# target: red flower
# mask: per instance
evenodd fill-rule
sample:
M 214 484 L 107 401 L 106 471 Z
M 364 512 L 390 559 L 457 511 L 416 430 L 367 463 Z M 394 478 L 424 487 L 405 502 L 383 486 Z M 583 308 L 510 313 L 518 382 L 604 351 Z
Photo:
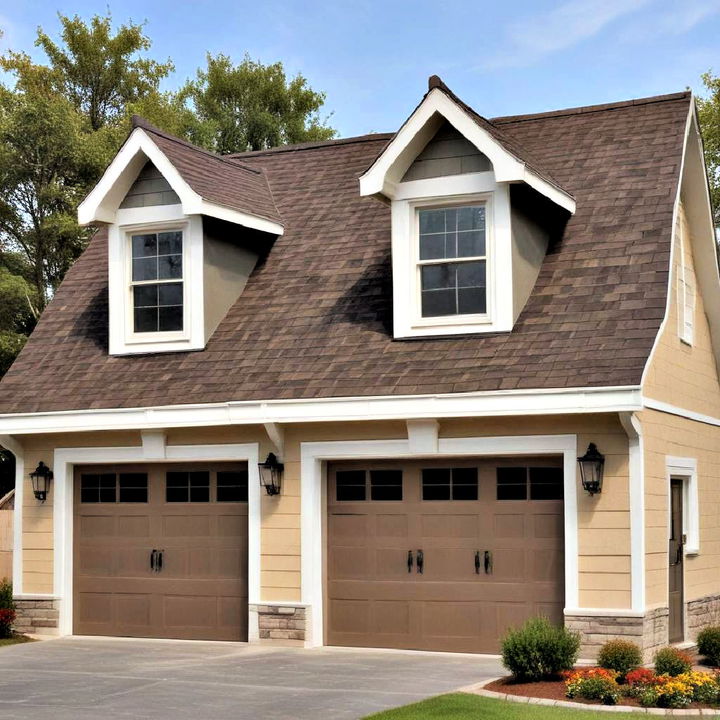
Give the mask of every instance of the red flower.
M 645 668 L 637 668 L 626 674 L 626 682 L 629 686 L 640 685 L 646 685 L 654 683 L 656 680 L 656 675 L 652 670 Z

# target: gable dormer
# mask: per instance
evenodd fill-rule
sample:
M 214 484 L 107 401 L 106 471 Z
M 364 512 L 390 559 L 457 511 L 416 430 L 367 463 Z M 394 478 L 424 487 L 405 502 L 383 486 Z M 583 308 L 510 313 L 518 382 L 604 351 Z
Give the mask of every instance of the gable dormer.
M 481 117 L 458 99 L 436 76 L 431 77 L 427 95 L 360 180 L 360 194 L 376 197 L 391 204 L 394 334 L 396 338 L 510 331 L 526 302 L 534 284 L 551 237 L 560 220 L 575 212 L 575 200 L 503 130 Z
M 240 295 L 260 255 L 284 229 L 263 173 L 233 160 L 214 155 L 159 131 L 139 118 L 134 118 L 134 129 L 97 185 L 78 208 L 80 223 L 108 225 L 109 352 L 116 355 L 203 349 L 214 330 Z

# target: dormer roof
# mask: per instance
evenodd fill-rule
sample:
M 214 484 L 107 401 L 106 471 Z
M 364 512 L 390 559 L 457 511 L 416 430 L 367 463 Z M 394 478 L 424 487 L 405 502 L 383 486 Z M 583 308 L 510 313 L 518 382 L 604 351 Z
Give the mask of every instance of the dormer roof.
M 264 171 L 259 168 L 252 168 L 235 159 L 214 154 L 160 130 L 136 114 L 132 120 L 133 129 L 120 150 L 100 180 L 80 206 L 78 211 L 80 223 L 112 222 L 120 202 L 145 162 L 151 160 L 181 199 L 185 214 L 203 214 L 276 235 L 283 233 L 282 220 L 274 201 Z
M 417 107 L 360 178 L 360 190 L 362 195 L 393 197 L 398 183 L 407 169 L 433 135 L 442 122 L 448 122 L 479 150 L 491 160 L 497 182 L 524 182 L 572 214 L 575 210 L 575 198 L 552 174 L 542 163 L 515 138 L 479 114 L 454 94 L 436 74 L 429 78 L 428 90 Z

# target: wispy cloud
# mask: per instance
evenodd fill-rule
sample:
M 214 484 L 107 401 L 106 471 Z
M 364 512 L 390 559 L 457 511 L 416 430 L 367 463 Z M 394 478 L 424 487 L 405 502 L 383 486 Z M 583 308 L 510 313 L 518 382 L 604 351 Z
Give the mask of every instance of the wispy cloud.
M 620 37 L 621 41 L 638 42 L 646 41 L 665 36 L 677 36 L 687 33 L 703 21 L 714 15 L 720 13 L 720 0 L 685 0 L 681 2 L 670 1 L 664 3 L 653 12 L 649 13 L 640 20 L 631 23 L 623 29 Z
M 499 52 L 485 61 L 481 66 L 485 69 L 494 69 L 506 67 L 520 67 L 528 65 L 546 56 L 570 47 L 596 35 L 615 21 L 638 10 L 652 1 L 650 0 L 569 0 L 545 13 L 526 17 L 509 25 L 506 30 L 504 44 Z

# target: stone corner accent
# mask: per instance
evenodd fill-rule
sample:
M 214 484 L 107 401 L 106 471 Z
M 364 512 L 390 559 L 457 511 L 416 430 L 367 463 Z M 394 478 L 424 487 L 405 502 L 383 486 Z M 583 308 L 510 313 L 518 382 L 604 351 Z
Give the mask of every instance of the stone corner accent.
M 304 641 L 306 636 L 306 608 L 283 604 L 258 604 L 250 606 L 249 611 L 257 614 L 258 622 L 258 634 L 261 641 L 268 640 Z
M 705 627 L 720 624 L 720 595 L 716 594 L 693 600 L 688 602 L 686 616 L 687 623 L 686 632 L 686 639 L 694 642 L 697 638 L 698 633 Z
M 600 616 L 592 615 L 584 616 L 572 615 L 565 616 L 565 625 L 569 628 L 580 632 L 582 637 L 580 655 L 585 658 L 594 659 L 604 643 L 612 639 L 624 639 L 634 642 L 641 647 L 645 661 L 649 661 L 656 650 L 668 643 L 669 612 L 667 608 L 657 608 L 647 612 L 644 616 Z
M 15 632 L 27 634 L 53 634 L 57 632 L 59 621 L 59 604 L 57 600 L 47 599 L 15 599 L 17 617 L 14 626 Z

